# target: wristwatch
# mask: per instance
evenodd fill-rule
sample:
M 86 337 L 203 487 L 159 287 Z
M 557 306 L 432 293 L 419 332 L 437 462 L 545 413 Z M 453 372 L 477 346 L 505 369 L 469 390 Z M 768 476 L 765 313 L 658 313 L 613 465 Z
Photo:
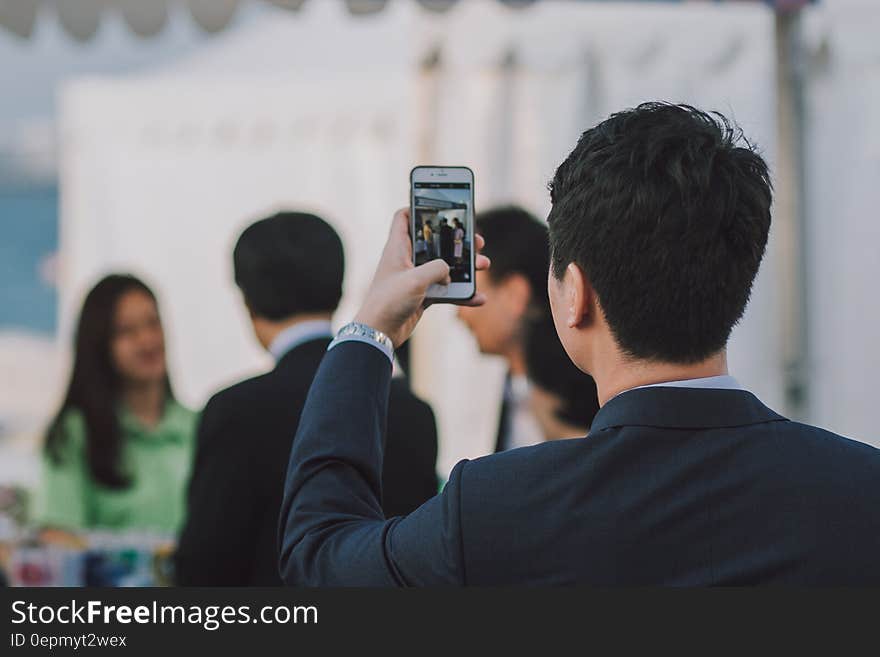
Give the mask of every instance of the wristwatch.
M 361 323 L 357 322 L 350 322 L 342 327 L 338 332 L 333 342 L 335 343 L 341 341 L 346 338 L 355 338 L 374 342 L 379 346 L 387 353 L 394 354 L 394 346 L 392 340 L 383 332 Z

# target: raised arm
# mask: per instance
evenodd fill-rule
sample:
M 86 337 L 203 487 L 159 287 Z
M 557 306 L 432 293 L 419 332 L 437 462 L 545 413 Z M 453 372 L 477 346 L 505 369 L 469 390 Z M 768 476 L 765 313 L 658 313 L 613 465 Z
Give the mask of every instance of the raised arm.
M 387 357 L 378 349 L 360 342 L 343 342 L 329 351 L 321 365 L 307 399 L 292 450 L 280 521 L 280 568 L 283 581 L 294 586 L 385 586 L 463 584 L 458 499 L 460 484 L 458 473 L 442 493 L 405 518 L 385 519 L 381 507 L 382 438 L 384 434 L 391 370 Z
M 293 444 L 280 520 L 280 572 L 286 584 L 302 586 L 368 586 L 461 584 L 465 583 L 459 510 L 464 462 L 455 467 L 443 492 L 406 517 L 385 519 L 381 507 L 382 438 L 385 428 L 391 372 L 390 360 L 380 347 L 353 341 L 335 344 L 326 355 L 313 382 Z M 407 339 L 421 316 L 428 286 L 449 279 L 447 264 L 439 259 L 414 268 L 408 231 L 408 211 L 397 212 L 390 235 L 366 299 L 355 320 L 388 334 L 395 346 Z M 477 269 L 488 268 L 488 259 L 478 256 Z M 484 301 L 478 294 L 469 303 L 476 305 Z

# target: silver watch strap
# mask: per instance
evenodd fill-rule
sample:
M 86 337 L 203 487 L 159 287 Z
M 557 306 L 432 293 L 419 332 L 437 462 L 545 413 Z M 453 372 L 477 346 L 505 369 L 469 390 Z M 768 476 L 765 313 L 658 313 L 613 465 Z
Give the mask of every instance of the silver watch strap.
M 355 322 L 350 322 L 341 328 L 334 339 L 328 347 L 328 350 L 333 348 L 339 344 L 348 341 L 358 341 L 367 343 L 381 350 L 393 363 L 394 351 L 394 345 L 390 338 L 383 332 L 361 323 Z

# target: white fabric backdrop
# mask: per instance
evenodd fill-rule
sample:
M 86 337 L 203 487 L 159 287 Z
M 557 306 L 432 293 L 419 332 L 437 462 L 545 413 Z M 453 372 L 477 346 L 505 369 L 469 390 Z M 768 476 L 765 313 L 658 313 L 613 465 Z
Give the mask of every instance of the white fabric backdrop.
M 183 400 L 198 407 L 219 386 L 269 364 L 253 343 L 231 277 L 229 254 L 235 236 L 246 223 L 281 205 L 314 208 L 336 224 L 347 244 L 348 274 L 341 321 L 349 317 L 377 259 L 391 211 L 406 202 L 408 169 L 416 163 L 468 164 L 475 170 L 477 209 L 515 200 L 544 217 L 548 208 L 546 183 L 582 129 L 614 110 L 652 99 L 683 101 L 731 113 L 774 161 L 773 16 L 761 6 L 663 6 L 613 7 L 583 3 L 544 3 L 517 13 L 495 3 L 468 2 L 432 22 L 398 2 L 377 18 L 343 21 L 325 3 L 310 3 L 302 14 L 220 38 L 205 51 L 166 70 L 136 78 L 84 80 L 70 86 L 63 95 L 62 238 L 63 245 L 62 342 L 68 340 L 71 318 L 84 290 L 101 273 L 114 268 L 136 269 L 158 285 L 168 326 L 173 373 Z M 812 101 L 811 140 L 818 152 L 834 153 L 810 169 L 814 296 L 810 299 L 815 347 L 813 420 L 868 440 L 874 435 L 868 390 L 877 361 L 878 310 L 864 308 L 876 281 L 876 229 L 865 219 L 876 206 L 877 141 L 863 136 L 877 133 L 879 73 L 874 59 L 861 55 L 862 68 L 835 59 L 834 82 L 818 80 Z M 450 308 L 430 309 L 414 340 L 415 386 L 435 406 L 441 431 L 440 473 L 446 473 L 459 458 L 487 453 L 493 441 L 503 365 L 481 356 Z M 732 372 L 771 406 L 782 406 L 782 360 L 775 253 L 779 246 L 773 238 L 746 317 L 735 331 L 730 353 Z M 847 12 L 831 29 L 822 14 L 815 29 L 836 44 L 853 30 L 866 30 Z M 834 111 L 851 118 L 853 148 L 840 169 L 840 129 L 821 119 Z M 435 47 L 442 53 L 434 78 L 420 70 L 419 63 Z M 846 214 L 846 234 L 826 218 Z M 837 190 L 850 191 L 842 204 Z M 865 169 L 849 176 L 849 166 Z

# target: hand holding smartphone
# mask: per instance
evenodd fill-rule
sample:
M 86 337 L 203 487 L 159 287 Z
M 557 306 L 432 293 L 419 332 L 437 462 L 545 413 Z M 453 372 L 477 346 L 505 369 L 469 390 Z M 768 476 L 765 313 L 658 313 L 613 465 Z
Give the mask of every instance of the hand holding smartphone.
M 410 232 L 413 250 L 413 261 L 416 266 L 437 258 L 441 258 L 449 265 L 451 283 L 447 285 L 430 285 L 426 298 L 434 302 L 467 300 L 472 298 L 476 292 L 475 273 L 473 172 L 467 167 L 418 166 L 413 169 L 410 176 L 411 198 L 411 219 Z

